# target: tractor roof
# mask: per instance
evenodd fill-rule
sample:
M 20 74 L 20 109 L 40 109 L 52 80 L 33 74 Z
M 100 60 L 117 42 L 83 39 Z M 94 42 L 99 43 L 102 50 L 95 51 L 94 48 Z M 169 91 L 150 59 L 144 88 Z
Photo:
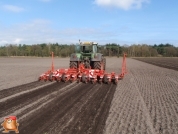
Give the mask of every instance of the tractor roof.
M 80 42 L 80 45 L 83 46 L 84 46 L 97 45 L 99 43 L 93 42 Z

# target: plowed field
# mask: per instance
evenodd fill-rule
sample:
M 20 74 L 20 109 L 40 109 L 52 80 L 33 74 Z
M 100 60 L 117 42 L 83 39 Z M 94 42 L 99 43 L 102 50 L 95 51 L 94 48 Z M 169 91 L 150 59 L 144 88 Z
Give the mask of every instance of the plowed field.
M 65 134 L 116 134 L 141 133 L 156 134 L 160 133 L 167 134 L 176 134 L 178 131 L 178 72 L 173 70 L 159 67 L 132 59 L 127 59 L 128 73 L 122 81 L 119 81 L 118 85 L 95 84 L 71 83 L 39 82 L 36 81 L 39 75 L 50 67 L 50 58 L 0 58 L 0 67 L 1 71 L 0 80 L 0 123 L 2 123 L 4 118 L 10 115 L 16 115 L 20 125 L 18 131 L 22 134 Z M 120 73 L 122 58 L 107 58 L 107 72 L 116 71 L 114 72 Z M 61 59 L 55 58 L 55 64 L 57 68 L 68 67 L 68 59 Z M 0 131 L 4 131 L 1 126 Z
M 162 67 L 172 69 L 178 71 L 178 58 L 177 57 L 173 58 L 168 58 L 170 57 L 165 58 L 163 57 L 157 58 L 153 57 L 155 58 L 134 58 L 134 59 L 148 63 Z

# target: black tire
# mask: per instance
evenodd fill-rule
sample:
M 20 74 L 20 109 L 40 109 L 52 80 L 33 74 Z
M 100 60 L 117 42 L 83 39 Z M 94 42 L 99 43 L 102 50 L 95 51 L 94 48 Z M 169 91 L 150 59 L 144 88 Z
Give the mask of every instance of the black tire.
M 101 84 L 102 84 L 102 80 L 99 80 L 98 83 Z
M 102 70 L 103 69 L 102 62 L 98 61 L 95 61 L 94 64 L 94 69 L 97 69 Z
M 77 83 L 81 82 L 81 78 L 78 78 L 77 81 Z
M 116 86 L 118 83 L 118 81 L 115 80 L 114 83 Z
M 85 75 L 86 76 L 84 73 L 82 76 L 82 82 L 85 83 L 87 82 L 86 79 Z
M 94 84 L 95 83 L 93 79 L 91 80 L 91 84 Z
M 107 83 L 108 82 L 107 75 L 104 75 L 103 80 L 104 83 Z
M 71 61 L 69 66 L 71 67 L 69 68 L 73 68 L 77 69 L 78 67 L 78 65 L 76 61 Z
M 106 83 L 110 85 L 111 83 L 111 81 L 109 81 Z
M 53 75 L 52 77 L 53 73 L 50 73 L 49 76 L 49 80 L 52 81 L 53 79 Z
M 65 79 L 65 74 L 62 74 L 61 80 L 64 82 L 66 82 Z
M 105 58 L 102 58 L 102 61 L 98 61 L 94 62 L 94 69 L 105 70 Z

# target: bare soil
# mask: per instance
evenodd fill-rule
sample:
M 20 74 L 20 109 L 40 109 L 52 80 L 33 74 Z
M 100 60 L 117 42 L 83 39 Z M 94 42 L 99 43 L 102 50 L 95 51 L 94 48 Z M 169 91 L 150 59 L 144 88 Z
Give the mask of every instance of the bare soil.
M 9 88 L 20 85 L 25 84 L 36 81 L 38 79 L 39 75 L 43 73 L 51 68 L 51 58 L 39 58 L 33 57 L 35 58 L 29 57 L 21 57 L 23 58 L 17 57 L 11 57 L 7 58 L 0 58 L 0 68 L 1 72 L 0 77 L 0 90 Z M 65 68 L 69 66 L 69 58 L 54 58 L 54 61 L 55 69 L 60 68 Z
M 118 85 L 92 84 L 74 83 L 38 82 L 36 81 L 39 75 L 50 68 L 51 58 L 0 58 L 0 69 L 4 70 L 0 73 L 4 74 L 0 76 L 0 124 L 4 118 L 10 115 L 16 115 L 20 124 L 19 128 L 20 134 L 34 133 L 39 134 L 61 134 L 65 133 L 78 134 L 119 134 L 138 133 L 155 134 L 159 133 L 168 134 L 174 134 L 178 132 L 178 72 L 170 69 L 163 68 L 128 58 L 127 63 L 128 73 L 122 81 L 119 81 Z M 114 71 L 118 73 L 121 71 L 121 58 L 111 58 L 107 57 L 107 72 L 111 72 Z M 58 58 L 55 58 L 55 64 L 56 68 L 64 68 L 68 67 L 69 59 L 67 58 L 62 59 Z M 0 128 L 0 132 L 4 129 Z
M 148 63 L 158 66 L 171 69 L 178 71 L 178 58 L 176 57 L 173 58 L 169 57 L 155 57 L 153 58 L 134 58 L 134 59 Z
M 121 81 L 118 85 L 112 101 L 104 132 L 105 134 L 132 133 L 138 133 L 143 134 L 141 133 L 156 134 L 160 133 L 163 134 L 174 134 L 178 132 L 178 72 L 170 69 L 163 68 L 149 64 L 135 60 L 131 59 L 127 59 L 128 74 L 126 76 L 123 81 Z

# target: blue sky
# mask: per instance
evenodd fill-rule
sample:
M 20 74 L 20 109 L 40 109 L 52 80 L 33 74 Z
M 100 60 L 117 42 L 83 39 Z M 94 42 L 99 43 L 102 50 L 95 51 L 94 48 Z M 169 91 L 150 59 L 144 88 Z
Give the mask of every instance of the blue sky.
M 112 0 L 0 0 L 0 45 L 10 44 L 8 43 L 18 44 L 55 43 L 77 43 L 79 38 L 82 41 L 95 41 L 101 44 L 109 43 L 128 44 L 137 44 L 142 43 L 151 44 L 170 43 L 178 47 L 178 1 L 176 0 Z

